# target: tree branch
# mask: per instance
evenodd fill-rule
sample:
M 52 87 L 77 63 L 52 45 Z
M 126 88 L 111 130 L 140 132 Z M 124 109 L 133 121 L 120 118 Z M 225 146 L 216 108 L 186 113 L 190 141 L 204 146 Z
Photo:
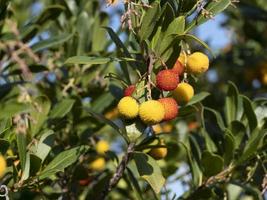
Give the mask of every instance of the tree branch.
M 130 143 L 128 147 L 126 152 L 117 168 L 115 173 L 111 179 L 110 178 L 109 183 L 108 185 L 103 191 L 101 195 L 100 199 L 103 200 L 107 197 L 108 193 L 117 185 L 119 181 L 122 177 L 129 161 L 130 161 L 131 156 L 134 150 L 135 143 Z

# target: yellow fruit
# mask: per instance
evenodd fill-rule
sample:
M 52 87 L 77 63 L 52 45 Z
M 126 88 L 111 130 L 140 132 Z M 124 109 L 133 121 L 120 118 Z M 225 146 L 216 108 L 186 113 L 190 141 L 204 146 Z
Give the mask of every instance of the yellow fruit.
M 93 161 L 89 164 L 89 168 L 95 171 L 100 171 L 104 169 L 105 167 L 105 159 L 100 157 L 101 158 L 98 158 Z
M 163 132 L 167 133 L 172 131 L 173 129 L 173 125 L 170 123 L 166 123 L 162 125 Z
M 172 93 L 172 95 L 177 102 L 181 104 L 182 103 L 187 103 L 194 95 L 194 90 L 192 86 L 190 84 L 186 83 L 180 83 L 180 85 L 179 83 L 177 87 Z
M 95 147 L 98 154 L 105 154 L 105 151 L 106 153 L 109 149 L 109 144 L 105 141 L 102 140 L 100 141 L 96 144 L 96 147 Z
M 186 68 L 189 73 L 199 74 L 204 72 L 208 70 L 209 66 L 209 58 L 204 54 L 200 52 L 196 52 L 188 56 L 187 63 L 187 68 Z
M 128 96 L 127 97 L 123 97 L 119 102 L 118 104 L 118 108 L 119 114 L 123 117 L 127 119 L 132 119 L 136 117 L 137 117 L 139 110 L 139 105 L 137 101 L 133 98 Z
M 152 128 L 155 134 L 166 133 L 168 133 L 172 131 L 173 129 L 173 125 L 170 123 L 164 123 L 162 124 L 156 124 L 152 126 Z
M 1 155 L 0 156 L 0 179 L 5 173 L 6 169 L 7 165 L 6 167 L 6 162 L 5 158 Z
M 160 122 L 164 118 L 165 112 L 163 105 L 158 101 L 154 100 L 149 100 L 145 102 L 144 102 L 140 105 L 139 112 L 140 119 L 146 124 L 155 124 Z
M 155 159 L 157 159 L 157 160 L 165 158 L 167 154 L 167 148 L 165 147 L 157 147 L 152 149 L 151 149 L 149 153 L 149 155 Z M 159 145 L 165 145 L 164 140 L 161 139 L 158 144 Z
M 163 132 L 163 130 L 160 124 L 156 124 L 152 126 L 152 128 L 155 134 L 159 134 Z

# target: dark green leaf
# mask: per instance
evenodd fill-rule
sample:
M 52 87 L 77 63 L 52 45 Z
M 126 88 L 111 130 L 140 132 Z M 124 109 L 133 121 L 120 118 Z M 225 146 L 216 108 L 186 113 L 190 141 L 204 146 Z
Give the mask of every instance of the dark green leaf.
M 237 120 L 237 115 L 239 103 L 238 95 L 239 95 L 238 91 L 235 85 L 231 82 L 229 82 L 229 84 L 226 98 L 225 102 L 225 106 L 224 110 L 226 117 L 227 124 L 229 125 L 232 121 Z
M 257 153 L 257 150 L 260 144 L 264 137 L 267 133 L 267 131 L 266 129 L 262 130 L 260 130 L 257 128 L 255 128 L 248 141 L 242 154 L 239 158 L 236 163 L 239 164 L 243 163 L 244 162 L 250 158 Z
M 192 99 L 185 105 L 187 106 L 195 104 L 203 100 L 208 96 L 211 94 L 207 92 L 201 92 L 197 94 L 192 97 Z
M 258 124 L 256 115 L 253 108 L 252 103 L 249 98 L 248 98 L 245 96 L 241 95 L 243 102 L 244 111 L 244 115 L 246 116 L 250 131 L 251 133 L 256 128 Z
M 226 131 L 224 141 L 224 161 L 225 165 L 229 165 L 230 164 L 232 160 L 234 155 L 235 145 L 235 139 L 231 132 L 230 131 Z
M 207 151 L 204 151 L 202 155 L 201 164 L 202 164 L 203 172 L 205 175 L 205 176 L 209 177 L 217 174 L 223 170 L 223 167 L 224 163 L 223 158 L 218 155 L 212 153 Z
M 0 139 L 0 152 L 3 156 L 5 154 L 8 149 L 10 145 L 9 141 L 2 139 Z
M 69 113 L 72 108 L 74 104 L 75 100 L 71 99 L 65 99 L 63 100 L 57 104 L 55 105 L 50 114 L 50 117 L 53 118 L 62 118 Z
M 90 148 L 87 146 L 81 146 L 66 150 L 60 153 L 45 167 L 43 171 L 42 170 L 38 176 L 40 180 L 44 179 L 56 174 L 58 172 L 62 171 L 67 167 L 71 165 L 76 162 L 76 161 L 82 153 L 83 153 Z
M 225 125 L 222 117 L 220 113 L 213 109 L 206 107 L 204 107 L 205 110 L 211 112 L 215 117 L 217 123 L 221 130 L 224 131 L 225 129 Z
M 139 33 L 141 41 L 142 40 L 146 40 L 151 35 L 160 16 L 160 6 L 158 2 L 153 2 L 155 3 L 151 4 L 151 8 L 148 9 L 145 14 L 142 20 L 142 22 Z

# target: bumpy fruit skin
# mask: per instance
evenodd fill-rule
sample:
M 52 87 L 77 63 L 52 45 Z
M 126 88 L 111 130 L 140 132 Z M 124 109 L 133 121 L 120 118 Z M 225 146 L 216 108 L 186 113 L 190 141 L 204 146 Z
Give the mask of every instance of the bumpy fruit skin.
M 104 158 L 100 157 L 96 159 L 89 164 L 89 168 L 94 171 L 102 171 L 105 167 L 105 163 L 106 163 Z
M 172 70 L 168 70 L 163 70 L 158 73 L 156 77 L 156 85 L 160 90 L 169 91 L 174 90 L 177 86 L 179 82 L 179 78 L 176 73 Z
M 136 88 L 136 86 L 135 85 L 131 85 L 129 86 L 126 88 L 125 88 L 124 92 L 124 96 L 132 96 L 132 95 L 134 92 Z
M 127 119 L 132 119 L 136 117 L 137 117 L 139 110 L 139 105 L 137 101 L 134 98 L 130 97 L 124 97 L 119 101 L 118 106 L 118 108 L 119 114 L 123 117 Z
M 149 155 L 152 157 L 157 160 L 165 158 L 167 155 L 167 153 L 168 151 L 166 147 L 157 147 L 155 148 L 154 148 L 149 151 Z M 165 144 L 163 140 L 160 140 L 158 144 L 159 145 L 165 145 Z
M 165 113 L 163 120 L 166 121 L 172 120 L 173 119 L 177 117 L 178 113 L 178 105 L 174 98 L 162 98 L 158 100 L 164 107 Z
M 96 152 L 99 154 L 104 155 L 106 151 L 107 152 L 109 149 L 109 145 L 106 141 L 102 140 L 98 142 L 95 147 L 96 148 Z
M 0 156 L 0 179 L 5 173 L 6 169 L 7 165 L 6 167 L 6 162 L 5 158 L 1 155 Z
M 176 101 L 180 104 L 183 103 L 187 103 L 194 95 L 194 90 L 192 86 L 190 84 L 186 83 L 180 83 L 180 85 L 179 83 L 177 87 L 172 93 L 172 95 Z
M 178 74 L 178 76 L 182 75 L 184 72 L 184 64 L 182 64 L 179 60 L 178 58 L 174 65 L 172 69 L 174 72 Z
M 209 58 L 204 54 L 200 52 L 196 52 L 188 56 L 187 65 L 187 69 L 189 73 L 198 74 L 202 73 L 208 70 L 209 66 Z
M 149 100 L 145 102 L 144 102 L 140 105 L 139 112 L 140 119 L 146 124 L 150 124 L 150 125 L 158 123 L 163 120 L 165 113 L 164 107 L 159 101 L 153 100 Z

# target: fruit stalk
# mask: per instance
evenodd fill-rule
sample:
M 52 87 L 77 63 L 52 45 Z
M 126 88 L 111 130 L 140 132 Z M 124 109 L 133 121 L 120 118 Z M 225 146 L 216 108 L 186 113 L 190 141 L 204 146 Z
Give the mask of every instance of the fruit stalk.
M 108 185 L 102 193 L 102 195 L 101 199 L 104 200 L 107 196 L 110 191 L 117 185 L 119 181 L 122 177 L 125 170 L 129 161 L 130 161 L 131 156 L 134 151 L 135 143 L 130 143 L 128 147 L 126 152 L 117 168 L 115 173 L 111 179 L 110 178 L 109 183 Z
M 155 59 L 153 54 L 149 54 L 149 58 L 148 63 L 149 61 L 148 65 L 147 76 L 147 84 L 148 96 L 147 94 L 148 99 L 152 99 L 151 90 L 151 81 L 152 83 L 151 79 L 151 75 L 153 68 L 153 64 L 154 66 Z

